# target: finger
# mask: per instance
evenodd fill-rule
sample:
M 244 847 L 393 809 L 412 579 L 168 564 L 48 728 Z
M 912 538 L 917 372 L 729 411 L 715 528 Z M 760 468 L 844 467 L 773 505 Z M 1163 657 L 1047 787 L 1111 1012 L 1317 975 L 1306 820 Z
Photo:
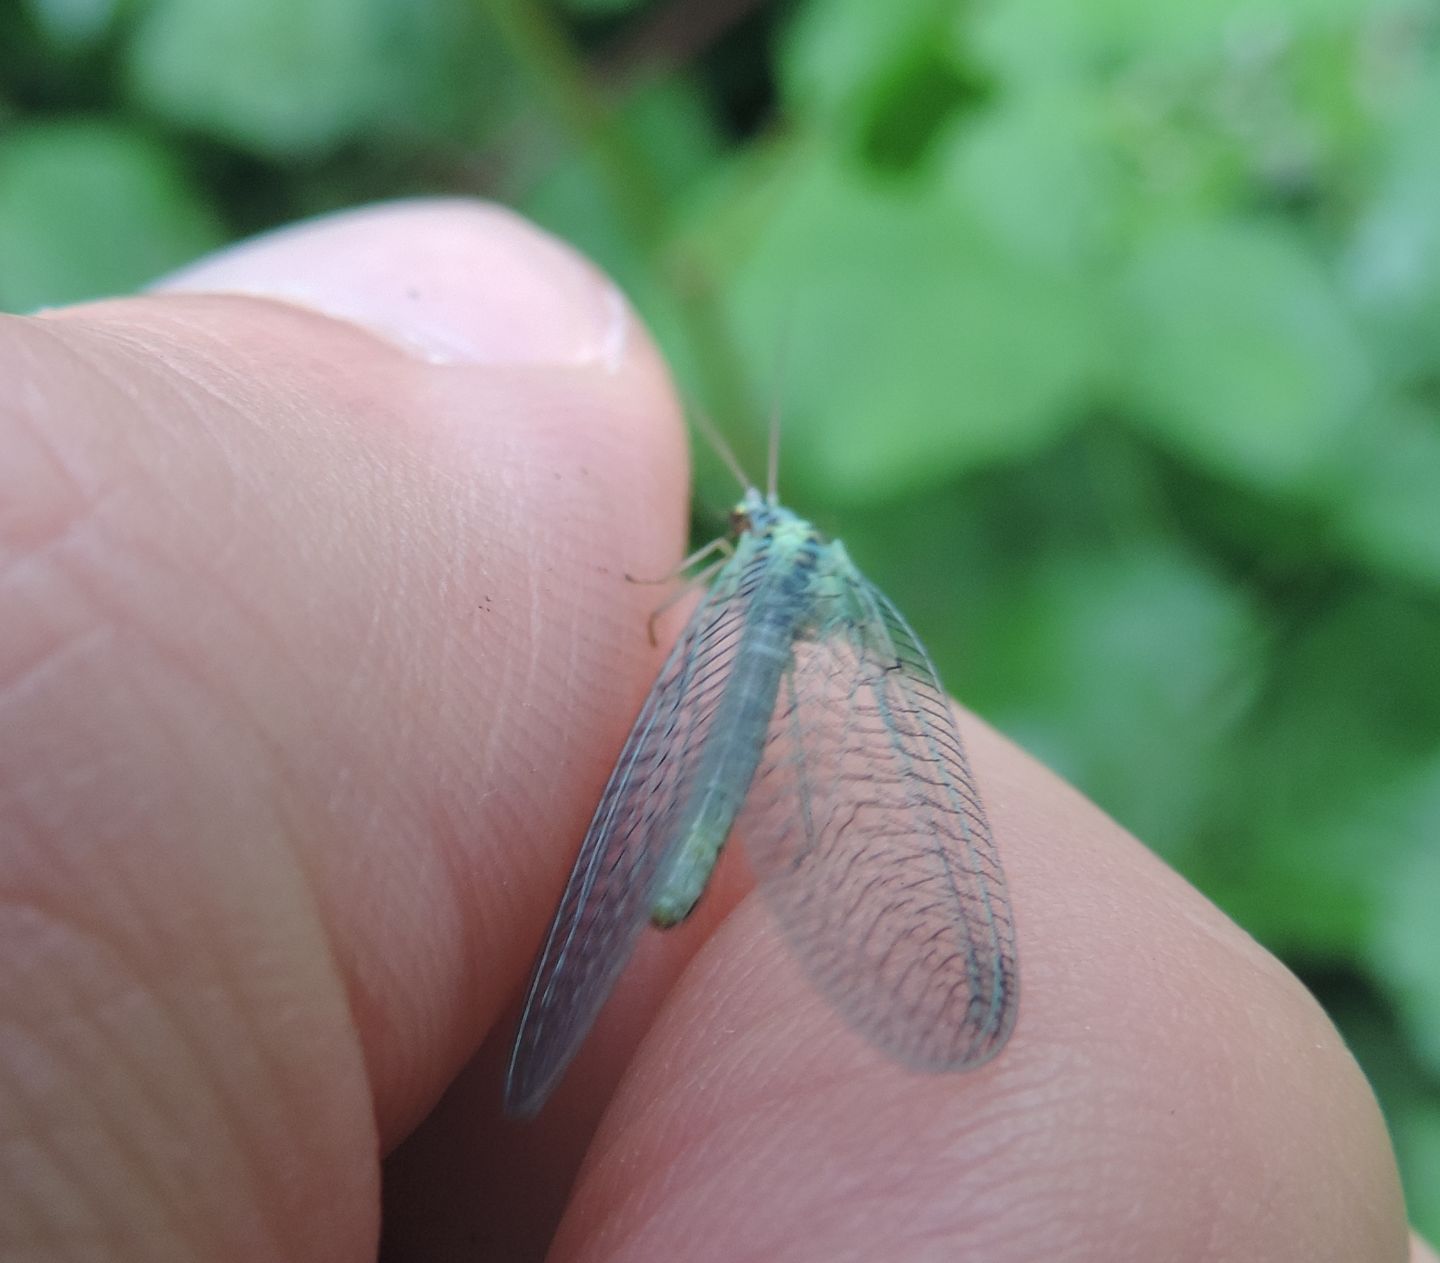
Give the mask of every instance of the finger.
M 532 665 L 540 689 L 519 703 L 527 722 L 571 723 L 569 706 L 590 703 L 622 734 L 662 654 L 634 644 L 632 610 L 652 614 L 656 593 L 636 589 L 610 564 L 626 534 L 608 521 L 616 515 L 661 563 L 655 573 L 669 572 L 685 536 L 675 530 L 687 483 L 679 415 L 662 365 L 619 292 L 582 260 L 503 210 L 441 205 L 398 213 L 384 209 L 339 217 L 317 234 L 302 225 L 194 265 L 163 283 L 166 291 L 233 292 L 279 297 L 361 324 L 441 365 L 579 366 L 606 380 L 586 382 L 581 391 L 609 386 L 612 399 L 566 401 L 570 389 L 550 371 L 511 383 L 514 409 L 502 413 L 463 396 L 468 386 L 451 373 L 435 379 L 459 388 L 461 411 L 486 417 L 479 438 L 512 461 L 537 460 L 541 466 L 526 496 L 516 496 L 512 477 L 499 489 L 474 485 L 493 516 L 466 529 L 483 553 L 502 543 L 525 563 L 539 562 L 542 596 L 564 608 L 567 626 L 555 626 L 552 607 L 534 611 L 551 641 L 538 644 L 530 627 L 485 619 L 486 647 L 506 651 Z M 526 886 L 527 923 L 517 937 L 526 966 L 610 762 L 611 751 L 585 746 L 593 786 L 572 786 L 582 825 L 545 837 L 543 880 Z M 612 1046 L 572 1092 L 581 1116 L 593 1118 L 648 1013 L 656 987 L 632 988 L 638 1005 L 633 1019 L 608 1022 Z M 584 651 L 613 662 L 618 647 L 627 667 L 639 663 L 618 709 L 604 692 L 573 696 L 557 668 Z M 490 707 L 505 704 L 503 686 L 524 692 L 504 662 L 498 661 L 473 710 L 489 724 Z M 555 799 L 554 765 L 529 762 L 517 791 Z M 691 948 L 675 941 L 656 954 L 657 984 Z M 512 769 L 501 765 L 487 776 L 487 793 L 507 787 Z M 589 481 L 588 495 L 562 482 L 567 462 Z M 589 618 L 598 616 L 620 645 L 592 637 Z M 507 863 L 515 840 L 498 834 L 491 842 Z M 544 701 L 557 702 L 560 714 L 541 719 L 531 712 Z M 571 571 L 556 569 L 545 548 L 566 552 Z M 459 752 L 464 761 L 473 757 L 473 721 Z M 513 977 L 490 979 L 506 997 L 517 985 Z M 602 448 L 588 467 L 582 461 L 586 443 Z M 489 909 L 480 903 L 468 914 L 490 924 Z M 566 1137 L 566 1148 L 576 1151 L 584 1136 Z M 635 495 L 647 477 L 652 499 Z M 561 527 L 549 542 L 539 528 Z M 414 231 L 422 215 L 433 231 Z M 670 514 L 652 508 L 657 493 Z M 587 564 L 583 549 L 603 554 Z M 598 509 L 592 522 L 577 514 Z M 419 1111 L 405 1113 L 405 1130 Z M 533 410 L 549 425 L 536 427 Z
M 1404 1208 L 1384 1127 L 1367 1085 L 1324 1015 L 1294 978 L 1207 902 L 1079 796 L 973 720 L 965 728 L 1009 878 L 1020 942 L 1020 1016 L 1010 1043 L 986 1067 L 964 1075 L 910 1074 L 849 1031 L 794 965 L 763 902 L 748 900 L 695 958 L 671 993 L 598 1133 L 551 1258 L 668 1258 L 683 1240 L 690 1259 L 980 1258 L 995 1262 L 1044 1258 L 1300 1259 L 1374 1263 L 1405 1258 Z
M 622 582 L 624 571 L 663 572 L 682 553 L 686 480 L 681 430 L 664 372 L 615 290 L 567 251 L 500 211 L 441 203 L 385 209 L 306 226 L 191 271 L 163 292 L 0 325 L 3 608 L 0 650 L 0 936 L 5 954 L 0 1117 L 17 1121 L 0 1196 L 0 1242 L 57 1247 L 104 1238 L 115 1257 L 336 1258 L 374 1252 L 376 1155 L 427 1109 L 516 988 L 613 752 L 657 662 L 642 630 L 654 595 Z

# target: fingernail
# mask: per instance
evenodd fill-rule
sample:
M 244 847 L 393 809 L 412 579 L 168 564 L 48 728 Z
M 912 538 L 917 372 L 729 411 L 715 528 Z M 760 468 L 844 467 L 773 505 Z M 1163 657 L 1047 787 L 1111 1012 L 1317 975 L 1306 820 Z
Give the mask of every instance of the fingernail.
M 221 251 L 157 282 L 154 289 L 171 292 L 237 293 L 283 300 L 361 325 L 428 361 L 439 363 L 600 365 L 615 371 L 626 356 L 634 319 L 620 291 L 578 253 L 510 211 L 484 203 L 455 200 L 396 203 L 334 215 L 283 229 Z

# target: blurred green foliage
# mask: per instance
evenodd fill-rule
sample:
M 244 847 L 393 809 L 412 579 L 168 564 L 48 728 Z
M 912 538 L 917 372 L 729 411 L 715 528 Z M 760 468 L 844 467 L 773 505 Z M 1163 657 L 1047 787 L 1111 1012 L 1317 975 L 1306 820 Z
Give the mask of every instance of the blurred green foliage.
M 1341 1023 L 1387 1105 L 1418 1225 L 1440 1237 L 1440 13 L 1423 0 L 819 0 L 770 5 L 733 0 L 10 0 L 0 6 L 0 306 L 19 310 L 132 287 L 226 239 L 346 204 L 409 193 L 471 193 L 509 201 L 593 255 L 624 283 L 670 353 L 687 396 L 715 416 L 755 467 L 772 395 L 784 403 L 786 499 L 842 530 L 859 562 L 913 615 L 956 693 L 1084 788 L 1300 971 Z M 700 502 L 723 506 L 734 493 L 700 452 Z

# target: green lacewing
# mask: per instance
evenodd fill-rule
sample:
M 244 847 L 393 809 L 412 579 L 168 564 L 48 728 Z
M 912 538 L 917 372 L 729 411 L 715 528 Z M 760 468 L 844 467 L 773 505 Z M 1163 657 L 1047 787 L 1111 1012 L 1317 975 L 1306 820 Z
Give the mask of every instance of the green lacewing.
M 930 1071 L 968 1070 L 993 1058 L 1009 1037 L 1017 1012 L 1018 980 L 1014 921 L 996 848 L 947 695 L 921 642 L 892 603 L 858 571 L 843 548 L 776 500 L 773 446 L 768 493 L 749 485 L 731 515 L 732 540 L 645 701 L 605 787 L 533 970 L 503 1091 L 506 1113 L 524 1117 L 540 1110 L 584 1040 L 649 921 L 663 929 L 684 919 L 699 901 L 732 827 L 745 838 L 748 860 L 793 952 L 820 991 L 862 1036 L 911 1069 Z

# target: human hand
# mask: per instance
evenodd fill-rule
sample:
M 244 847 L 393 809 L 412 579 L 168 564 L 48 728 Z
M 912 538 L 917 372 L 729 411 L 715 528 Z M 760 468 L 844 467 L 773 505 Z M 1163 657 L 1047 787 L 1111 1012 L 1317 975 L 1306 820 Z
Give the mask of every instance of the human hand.
M 1328 1020 L 1289 973 L 1093 806 L 974 719 L 961 720 L 1004 860 L 1019 929 L 1022 1001 L 1015 1035 L 996 1061 L 966 1076 L 907 1074 L 850 1034 L 794 967 L 732 852 L 695 920 L 666 935 L 650 934 L 561 1090 L 533 1125 L 498 1119 L 500 1071 L 517 993 L 613 757 L 661 659 L 643 632 L 656 595 L 621 576 L 666 573 L 684 549 L 687 477 L 683 429 L 662 365 L 617 293 L 565 250 L 504 213 L 457 202 L 383 208 L 319 222 L 209 260 L 150 295 L 0 322 L 0 583 L 0 940 L 6 965 L 0 1002 L 0 1257 L 357 1260 L 376 1251 L 386 1153 L 385 1258 L 529 1257 L 555 1236 L 552 1258 L 1389 1261 L 1408 1257 L 1395 1165 L 1373 1096 Z

